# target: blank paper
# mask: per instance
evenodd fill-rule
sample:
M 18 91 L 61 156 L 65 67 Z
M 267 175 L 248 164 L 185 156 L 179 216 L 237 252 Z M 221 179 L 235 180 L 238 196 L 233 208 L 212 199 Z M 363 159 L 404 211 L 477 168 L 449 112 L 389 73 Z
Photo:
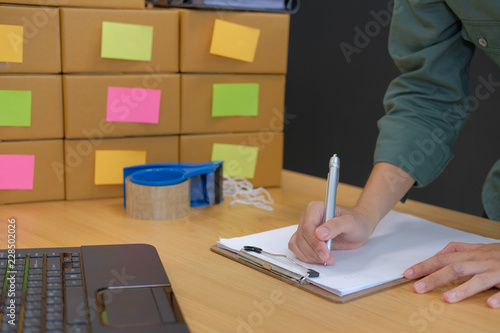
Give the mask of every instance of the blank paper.
M 493 243 L 499 241 L 454 229 L 413 216 L 391 211 L 379 224 L 374 232 L 363 246 L 354 250 L 333 250 L 333 254 L 336 260 L 333 266 L 316 265 L 303 263 L 303 265 L 319 272 L 320 276 L 316 278 L 308 278 L 309 282 L 338 295 L 342 296 L 402 278 L 406 269 L 434 255 L 452 241 L 471 243 Z M 285 254 L 302 264 L 288 248 L 287 244 L 293 234 L 297 229 L 297 224 L 286 227 L 252 235 L 228 239 L 221 238 L 218 245 L 237 253 L 244 245 L 257 246 L 267 252 Z M 305 273 L 288 262 L 251 252 L 251 254 L 269 262 L 273 263 L 300 274 Z

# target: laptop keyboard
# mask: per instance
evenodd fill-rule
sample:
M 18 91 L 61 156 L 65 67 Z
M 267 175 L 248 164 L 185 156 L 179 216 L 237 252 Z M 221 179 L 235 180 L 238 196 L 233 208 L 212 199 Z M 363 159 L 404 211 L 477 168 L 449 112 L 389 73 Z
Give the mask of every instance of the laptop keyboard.
M 163 332 L 188 333 L 189 329 L 185 322 L 173 291 L 156 249 L 149 244 L 117 244 L 74 247 L 24 249 L 0 250 L 0 333 L 9 332 L 85 333 L 94 332 L 145 332 L 158 333 Z
M 16 250 L 15 259 L 5 251 L 0 251 L 0 279 L 2 283 L 0 309 L 1 323 L 0 332 L 49 332 L 53 333 L 60 332 L 87 332 L 87 325 L 84 287 L 80 252 L 53 252 L 45 253 Z

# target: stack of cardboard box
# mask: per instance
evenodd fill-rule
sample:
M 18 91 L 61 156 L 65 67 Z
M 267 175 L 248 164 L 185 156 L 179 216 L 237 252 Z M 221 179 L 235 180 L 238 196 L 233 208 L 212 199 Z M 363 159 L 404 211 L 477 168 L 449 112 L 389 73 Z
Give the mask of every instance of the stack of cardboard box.
M 202 162 L 207 160 L 220 158 L 225 160 L 224 168 L 226 173 L 232 176 L 242 176 L 249 179 L 255 186 L 280 186 L 283 152 L 283 128 L 285 77 L 287 67 L 289 14 L 181 10 L 180 15 L 181 125 L 180 148 L 180 162 Z
M 247 177 L 257 186 L 279 186 L 283 154 L 283 128 L 285 77 L 287 61 L 289 16 L 285 14 L 254 13 L 165 9 L 144 9 L 144 1 L 44 0 L 13 1 L 14 5 L 0 5 L 0 203 L 115 197 L 122 195 L 121 170 L 125 165 L 164 162 L 205 162 L 212 159 L 224 159 L 225 169 L 230 175 Z
M 180 108 L 180 78 L 178 73 L 179 15 L 177 10 L 61 8 L 61 42 L 65 128 L 66 200 L 122 196 L 122 170 L 124 166 L 134 164 L 168 162 L 178 162 L 178 143 Z M 134 158 L 141 151 L 144 158 Z
M 64 174 L 62 170 L 55 171 L 52 166 L 63 165 L 63 117 L 62 86 L 59 38 L 59 10 L 56 8 L 1 5 L 0 11 L 0 203 L 13 203 L 17 202 L 64 199 Z

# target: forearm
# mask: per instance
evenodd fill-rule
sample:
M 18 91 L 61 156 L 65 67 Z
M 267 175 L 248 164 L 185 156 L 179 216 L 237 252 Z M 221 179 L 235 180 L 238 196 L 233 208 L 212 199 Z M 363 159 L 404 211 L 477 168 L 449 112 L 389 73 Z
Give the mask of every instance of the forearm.
M 374 166 L 362 193 L 356 204 L 356 208 L 364 210 L 371 218 L 371 222 L 374 228 L 379 221 L 387 214 L 408 191 L 415 182 L 414 178 L 398 167 L 392 164 L 383 162 L 377 162 Z

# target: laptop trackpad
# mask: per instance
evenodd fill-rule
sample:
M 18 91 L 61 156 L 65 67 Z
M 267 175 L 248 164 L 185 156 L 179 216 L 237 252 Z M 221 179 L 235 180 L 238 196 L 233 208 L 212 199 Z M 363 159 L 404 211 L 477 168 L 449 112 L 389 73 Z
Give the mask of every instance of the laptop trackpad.
M 119 328 L 134 326 L 153 326 L 177 322 L 171 303 L 173 295 L 169 287 L 147 287 L 129 288 L 105 289 L 99 292 L 100 306 L 100 318 L 102 323 L 108 326 Z

